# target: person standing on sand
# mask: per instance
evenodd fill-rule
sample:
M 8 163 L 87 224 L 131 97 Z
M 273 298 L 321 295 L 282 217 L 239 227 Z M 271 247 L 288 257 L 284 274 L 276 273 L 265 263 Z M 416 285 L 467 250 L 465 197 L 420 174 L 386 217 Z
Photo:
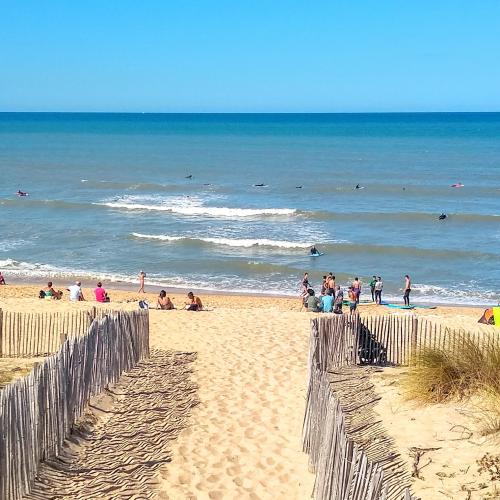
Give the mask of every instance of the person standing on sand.
M 361 282 L 358 277 L 355 277 L 355 278 L 352 284 L 352 289 L 356 297 L 356 303 L 359 303 L 359 300 L 361 292 Z
M 139 274 L 139 281 L 140 287 L 138 291 L 138 293 L 145 293 L 144 287 L 146 274 L 142 269 Z
M 350 313 L 354 313 L 356 310 L 358 298 L 358 296 L 353 287 L 351 285 L 348 290 L 349 303 L 350 309 Z
M 374 288 L 375 300 L 376 304 L 381 305 L 381 301 L 383 286 L 383 282 L 380 276 L 376 279 L 376 282 Z
M 340 287 L 341 286 L 337 285 L 335 291 L 334 310 L 332 311 L 336 314 L 342 314 L 343 298 L 343 292 Z
M 5 279 L 1 272 L 0 273 L 0 285 L 6 285 Z
M 403 297 L 405 306 L 409 306 L 410 302 L 409 298 L 411 290 L 411 280 L 409 276 L 410 275 L 405 275 L 404 295 Z
M 372 300 L 374 302 L 376 302 L 375 285 L 377 281 L 377 278 L 374 274 L 369 284 L 371 292 Z

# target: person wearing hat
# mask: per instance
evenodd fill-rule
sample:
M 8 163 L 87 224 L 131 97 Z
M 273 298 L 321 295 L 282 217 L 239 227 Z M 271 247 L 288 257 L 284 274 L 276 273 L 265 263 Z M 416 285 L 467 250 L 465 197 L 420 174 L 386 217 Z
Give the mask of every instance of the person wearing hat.
M 69 300 L 72 301 L 85 301 L 81 287 L 81 283 L 80 281 L 76 281 L 74 285 L 69 286 L 67 289 L 70 293 L 69 294 Z

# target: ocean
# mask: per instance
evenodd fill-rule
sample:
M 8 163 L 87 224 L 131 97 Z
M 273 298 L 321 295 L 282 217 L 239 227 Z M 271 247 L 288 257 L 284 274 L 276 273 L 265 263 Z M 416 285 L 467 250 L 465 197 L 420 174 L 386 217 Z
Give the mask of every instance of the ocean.
M 8 279 L 43 283 L 49 276 L 62 286 L 77 277 L 104 280 L 108 286 L 117 281 L 136 283 L 141 268 L 148 274 L 146 283 L 172 288 L 245 292 L 296 296 L 303 273 L 308 270 L 317 291 L 323 274 L 333 272 L 344 286 L 358 275 L 366 285 L 373 274 L 383 276 L 385 299 L 400 302 L 405 273 L 412 277 L 414 303 L 496 304 L 500 298 L 500 113 L 336 114 L 144 114 L 0 113 L 0 269 Z M 315 259 L 309 256 L 309 246 L 314 243 L 324 255 Z M 16 197 L 17 190 L 27 191 L 30 196 Z M 444 221 L 436 218 L 443 212 L 449 216 Z

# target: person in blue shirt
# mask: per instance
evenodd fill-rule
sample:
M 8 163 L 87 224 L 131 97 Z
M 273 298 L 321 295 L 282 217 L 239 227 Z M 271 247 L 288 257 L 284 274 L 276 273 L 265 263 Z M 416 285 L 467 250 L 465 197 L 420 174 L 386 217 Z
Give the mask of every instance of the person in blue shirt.
M 328 290 L 327 294 L 321 296 L 322 311 L 327 313 L 331 313 L 333 309 L 333 295 L 330 290 L 329 292 Z

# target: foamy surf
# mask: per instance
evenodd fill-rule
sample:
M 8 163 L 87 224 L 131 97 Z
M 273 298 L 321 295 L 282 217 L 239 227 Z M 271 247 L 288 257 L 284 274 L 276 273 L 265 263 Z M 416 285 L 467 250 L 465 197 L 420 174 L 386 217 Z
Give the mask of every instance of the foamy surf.
M 96 203 L 94 204 L 105 206 L 112 208 L 130 210 L 155 211 L 161 211 L 175 213 L 183 215 L 192 216 L 198 215 L 199 216 L 224 217 L 228 218 L 235 217 L 275 216 L 288 216 L 293 215 L 297 212 L 295 209 L 283 208 L 268 208 L 262 209 L 244 208 L 212 207 L 193 205 L 180 206 L 174 205 L 159 205 L 141 204 L 121 202 L 106 202 L 104 203 Z
M 239 239 L 207 237 L 193 238 L 185 236 L 155 235 L 151 234 L 131 233 L 134 237 L 142 239 L 154 240 L 170 242 L 183 241 L 203 242 L 218 245 L 247 248 L 263 246 L 266 247 L 272 247 L 288 249 L 305 249 L 310 247 L 312 243 L 304 242 L 299 242 L 265 239 Z

